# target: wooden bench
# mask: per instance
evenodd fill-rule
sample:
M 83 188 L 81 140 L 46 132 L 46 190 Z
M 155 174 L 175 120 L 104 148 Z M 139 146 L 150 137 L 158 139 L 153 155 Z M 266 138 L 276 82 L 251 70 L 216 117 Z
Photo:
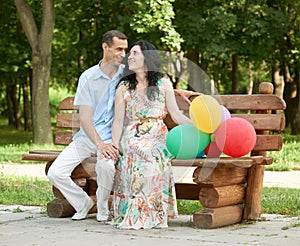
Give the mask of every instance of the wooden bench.
M 201 158 L 186 160 L 173 159 L 172 166 L 177 167 L 193 168 L 193 182 L 187 183 L 176 183 L 176 189 L 177 199 L 199 200 L 204 209 L 192 215 L 196 228 L 215 228 L 241 222 L 245 220 L 258 220 L 262 212 L 260 201 L 262 193 L 264 170 L 264 165 L 269 165 L 273 163 L 273 157 L 267 156 L 267 151 L 277 151 L 281 150 L 283 142 L 280 132 L 285 128 L 285 118 L 282 112 L 286 106 L 284 101 L 273 94 L 273 85 L 265 82 L 260 84 L 260 94 L 248 95 L 219 95 L 214 97 L 231 112 L 231 117 L 241 117 L 249 121 L 255 128 L 257 135 L 256 145 L 250 155 L 239 158 L 224 157 L 218 158 Z M 60 112 L 57 116 L 57 128 L 60 130 L 56 132 L 55 144 L 66 145 L 70 143 L 74 130 L 79 128 L 79 121 L 77 108 L 73 106 L 73 96 L 63 99 L 59 107 Z M 89 194 L 94 200 L 97 187 L 95 167 L 96 157 L 90 157 L 84 161 L 73 171 L 71 178 Z M 53 193 L 56 198 L 47 204 L 47 212 L 50 217 L 71 217 L 75 211 L 62 195 L 59 190 L 53 187 Z M 60 152 L 56 151 L 33 150 L 22 156 L 22 160 L 47 161 L 46 172 Z M 189 105 L 176 95 L 177 102 L 181 110 L 188 112 Z M 168 115 L 165 122 L 170 129 L 176 125 Z M 199 178 L 200 173 L 210 174 L 204 179 Z M 96 206 L 89 212 L 96 213 Z M 274 113 L 277 109 L 280 113 Z

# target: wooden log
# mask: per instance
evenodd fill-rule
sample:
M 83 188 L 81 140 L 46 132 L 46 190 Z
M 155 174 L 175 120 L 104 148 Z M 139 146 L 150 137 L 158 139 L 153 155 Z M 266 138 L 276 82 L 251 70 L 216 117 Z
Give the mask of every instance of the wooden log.
M 242 94 L 235 94 L 233 95 L 212 95 L 220 104 L 224 106 L 229 110 L 246 110 L 244 111 L 253 110 L 267 110 L 265 109 L 274 110 L 281 110 L 286 108 L 286 104 L 285 104 L 284 100 L 274 95 L 268 94 L 254 94 L 250 95 Z M 186 102 L 178 95 L 176 95 L 176 100 L 178 105 L 181 110 L 189 110 L 190 105 Z M 196 96 L 191 96 L 189 99 L 192 101 Z
M 245 192 L 245 186 L 243 185 L 230 185 L 232 186 L 214 187 L 203 187 L 200 191 L 199 196 L 199 200 L 202 205 L 206 208 L 214 208 L 228 206 L 243 203 Z
M 55 160 L 51 161 L 48 161 L 45 167 L 45 175 L 47 176 L 48 171 L 50 167 L 54 161 Z
M 238 184 L 246 183 L 247 169 L 247 168 L 238 167 L 224 168 L 217 167 L 213 168 L 212 168 L 199 167 L 194 170 L 193 176 L 193 180 L 194 182 L 203 186 L 214 186 L 214 187 L 231 185 Z
M 27 154 L 23 154 L 22 156 L 22 160 L 30 160 L 43 162 L 44 161 L 54 161 L 57 157 L 57 155 L 49 154 L 38 154 L 31 153 Z
M 253 151 L 277 151 L 282 149 L 283 143 L 283 139 L 281 135 L 263 135 L 262 133 L 260 136 L 258 132 L 256 138 L 256 143 L 253 149 Z
M 196 228 L 207 229 L 211 229 L 226 226 L 237 223 L 241 222 L 242 216 L 242 206 L 238 205 L 233 205 L 235 206 L 229 206 L 211 209 L 212 208 L 207 208 L 199 212 L 196 212 L 193 216 L 193 220 Z
M 48 203 L 47 204 L 47 213 L 49 217 L 60 218 L 70 217 L 74 215 L 75 211 L 75 210 L 66 199 L 54 199 L 54 200 Z M 89 214 L 98 212 L 97 211 L 97 209 L 96 202 L 95 204 L 91 210 L 90 209 Z M 96 197 L 92 196 L 91 198 L 95 201 L 94 202 L 96 201 Z
M 248 176 L 246 193 L 245 202 L 245 206 L 243 215 L 243 219 L 248 220 L 256 220 L 260 217 L 262 210 L 260 202 L 262 194 L 263 181 L 264 173 L 264 166 L 253 166 L 249 169 Z M 268 83 L 261 83 L 260 86 L 260 93 L 273 94 L 273 85 Z M 266 156 L 266 151 L 252 151 L 251 155 L 257 155 Z M 260 114 L 263 113 L 267 114 L 272 112 L 269 110 L 258 110 L 256 113 Z M 257 134 L 262 134 L 266 135 L 270 133 L 267 131 L 257 131 Z
M 60 113 L 57 115 L 57 119 L 56 126 L 59 128 L 71 128 L 77 131 L 80 126 L 79 115 L 78 113 Z
M 176 194 L 176 198 L 178 199 L 193 200 L 198 200 L 199 198 L 199 193 L 201 189 L 201 186 L 197 184 L 187 183 L 175 183 Z
M 87 191 L 88 195 L 92 196 L 95 195 L 96 195 L 97 188 L 98 186 L 97 187 L 97 182 L 96 177 L 91 177 L 87 179 Z
M 52 192 L 55 197 L 55 198 L 60 199 L 65 199 L 64 195 L 63 195 L 59 189 L 52 185 Z
M 73 181 L 84 190 L 87 192 L 88 188 L 87 190 L 87 179 L 85 178 L 76 178 L 78 179 L 74 179 Z M 52 191 L 55 197 L 59 199 L 65 199 L 64 195 L 61 192 L 61 191 L 54 186 L 52 186 Z M 89 193 L 87 194 L 91 196 Z
M 85 178 L 96 177 L 95 165 L 96 163 L 96 157 L 90 157 L 86 159 L 74 169 L 71 175 L 71 178 L 74 179 L 81 178 Z M 49 169 L 53 162 L 54 161 L 50 161 L 46 164 L 45 170 L 46 176 L 47 174 Z
M 73 131 L 57 131 L 55 135 L 55 144 L 58 145 L 65 145 L 65 146 L 70 144 L 72 140 L 74 133 Z
M 245 119 L 250 123 L 251 123 L 253 127 L 257 130 L 269 130 L 282 131 L 285 127 L 285 119 L 284 115 L 280 114 L 231 114 L 231 117 L 237 117 Z
M 97 174 L 96 173 L 95 169 L 96 161 L 96 157 L 90 157 L 86 159 L 74 169 L 71 175 L 72 180 L 73 179 L 80 178 L 85 178 L 96 177 Z
M 264 166 L 254 166 L 249 169 L 249 170 L 245 200 L 245 205 L 244 209 L 243 218 L 245 220 L 258 220 L 262 212 L 262 210 L 260 202 L 262 194 L 263 181 L 264 171 Z
M 270 157 L 256 156 L 249 156 L 247 157 L 234 158 L 230 157 L 210 158 L 206 158 L 184 159 L 173 159 L 172 162 L 172 166 L 198 167 L 213 168 L 217 167 L 222 168 L 242 167 L 245 168 L 251 167 L 253 165 L 267 165 L 265 164 L 272 160 L 272 158 Z M 266 159 L 268 159 L 267 161 L 266 163 Z
M 65 98 L 64 98 L 62 102 L 61 102 L 59 106 L 59 110 L 78 110 L 78 107 L 73 105 L 74 101 L 74 96 L 70 96 Z

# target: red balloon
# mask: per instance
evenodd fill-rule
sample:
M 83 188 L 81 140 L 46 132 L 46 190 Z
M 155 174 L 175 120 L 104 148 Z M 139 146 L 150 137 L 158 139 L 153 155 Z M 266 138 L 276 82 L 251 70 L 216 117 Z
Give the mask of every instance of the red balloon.
M 221 153 L 222 155 L 222 150 L 219 149 L 216 143 L 217 142 L 210 142 L 208 146 L 206 147 L 204 151 L 207 157 L 210 158 L 216 158 L 220 157 Z
M 234 157 L 239 157 L 243 156 L 247 154 L 254 148 L 256 141 L 256 133 L 254 127 L 246 120 L 242 118 L 237 117 L 233 117 L 222 122 L 219 126 L 216 131 L 215 136 L 216 143 L 219 149 L 223 150 L 223 153 L 229 156 Z

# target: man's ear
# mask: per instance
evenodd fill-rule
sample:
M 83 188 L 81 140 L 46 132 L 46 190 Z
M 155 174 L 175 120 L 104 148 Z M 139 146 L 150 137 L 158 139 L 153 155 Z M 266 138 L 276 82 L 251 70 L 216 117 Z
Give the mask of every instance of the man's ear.
M 103 43 L 102 46 L 103 50 L 107 50 L 108 46 L 107 43 Z

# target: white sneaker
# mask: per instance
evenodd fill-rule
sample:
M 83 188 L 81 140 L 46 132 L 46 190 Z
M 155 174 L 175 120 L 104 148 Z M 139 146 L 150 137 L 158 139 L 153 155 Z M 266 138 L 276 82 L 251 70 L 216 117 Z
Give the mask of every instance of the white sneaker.
M 88 206 L 83 208 L 83 209 L 77 212 L 73 215 L 72 220 L 82 220 L 86 218 L 90 210 L 94 205 L 94 203 L 92 199 L 90 197 L 88 204 Z
M 97 221 L 100 222 L 104 222 L 102 223 L 107 224 L 111 221 L 112 221 L 112 216 L 106 216 L 98 214 L 97 215 Z

